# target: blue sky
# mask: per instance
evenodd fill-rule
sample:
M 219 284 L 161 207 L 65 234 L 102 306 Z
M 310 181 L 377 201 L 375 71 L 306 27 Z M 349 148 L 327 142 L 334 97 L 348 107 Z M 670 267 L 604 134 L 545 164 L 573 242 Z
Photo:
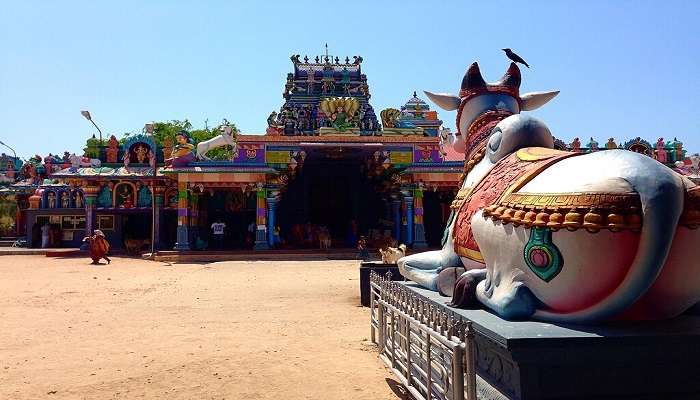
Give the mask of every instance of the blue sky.
M 649 140 L 678 137 L 692 153 L 700 151 L 700 117 L 695 107 L 700 89 L 700 2 L 694 1 L 469 2 L 426 1 L 374 2 L 177 1 L 61 2 L 14 1 L 4 4 L 0 16 L 0 139 L 14 147 L 20 156 L 80 150 L 95 130 L 79 113 L 87 108 L 107 135 L 140 130 L 147 120 L 189 119 L 195 127 L 219 123 L 223 117 L 235 122 L 244 133 L 263 133 L 268 113 L 280 107 L 285 76 L 291 69 L 290 54 L 321 54 L 326 41 L 333 55 L 362 55 L 375 109 L 401 106 L 415 90 L 457 91 L 467 65 L 477 60 L 487 81 L 498 80 L 509 64 L 500 49 L 510 46 L 531 64 L 531 69 L 524 68 L 521 92 L 555 89 L 563 91 L 557 98 L 533 114 L 546 121 L 555 135 L 569 142 L 573 137 L 622 140 L 640 136 Z M 447 126 L 454 127 L 454 112 L 439 113 Z

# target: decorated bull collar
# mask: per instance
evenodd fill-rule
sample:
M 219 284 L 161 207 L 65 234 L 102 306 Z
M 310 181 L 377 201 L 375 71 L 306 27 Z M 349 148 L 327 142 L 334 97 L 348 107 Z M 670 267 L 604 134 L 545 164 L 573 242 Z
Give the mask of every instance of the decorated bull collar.
M 514 114 L 514 113 L 508 110 L 490 110 L 478 116 L 469 126 L 467 132 L 466 151 L 467 159 L 471 157 L 473 152 L 474 152 L 482 147 L 481 145 L 486 142 L 491 134 L 492 129 L 502 120 L 507 117 Z

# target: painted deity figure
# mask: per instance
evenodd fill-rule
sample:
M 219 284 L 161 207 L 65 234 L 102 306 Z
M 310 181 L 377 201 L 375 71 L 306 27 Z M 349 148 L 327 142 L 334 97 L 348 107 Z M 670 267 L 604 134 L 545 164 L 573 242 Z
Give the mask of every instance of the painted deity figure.
M 132 188 L 126 184 L 122 184 L 120 189 L 118 193 L 119 204 L 120 208 L 132 208 L 134 205 L 134 198 L 133 200 L 134 194 Z
M 171 158 L 171 153 L 173 148 L 174 142 L 173 144 L 173 139 L 171 136 L 167 136 L 163 141 L 163 154 L 165 159 L 167 159 Z
M 660 138 L 657 140 L 655 154 L 658 161 L 665 164 L 669 161 L 667 156 L 667 152 L 665 149 L 665 143 L 663 138 Z
M 571 144 L 571 150 L 574 152 L 580 152 L 581 150 L 581 143 L 579 138 L 577 137 L 576 137 Z
M 674 147 L 676 160 L 683 160 L 683 154 L 682 143 L 675 138 L 674 139 Z
M 352 125 L 349 117 L 345 111 L 343 106 L 338 106 L 333 114 L 331 114 L 332 127 L 339 131 L 344 131 L 350 129 Z
M 615 143 L 614 138 L 609 138 L 605 146 L 608 150 L 612 149 L 616 149 L 617 148 L 617 144 Z
M 149 153 L 147 146 L 143 145 L 139 145 L 135 148 L 135 152 L 137 159 L 138 163 L 145 163 L 146 161 L 147 154 Z
M 102 187 L 98 195 L 97 199 L 97 203 L 98 207 L 104 208 L 108 208 L 112 206 L 112 194 L 113 184 L 110 182 Z
M 56 196 L 53 192 L 49 192 L 47 195 L 48 203 L 48 208 L 56 208 Z
M 69 208 L 70 199 L 69 194 L 68 192 L 63 192 L 61 195 L 61 207 L 64 208 Z
M 176 143 L 171 152 L 171 158 L 166 159 L 166 165 L 177 167 L 182 167 L 187 165 L 196 159 L 193 152 L 194 145 L 188 142 L 190 138 L 188 132 L 183 130 L 176 135 Z
M 598 151 L 599 149 L 599 143 L 592 138 L 594 137 L 591 137 L 588 145 L 589 151 L 593 152 L 594 151 Z
M 141 185 L 138 192 L 138 198 L 137 203 L 138 207 L 150 207 L 152 203 L 152 199 L 151 192 L 147 186 L 145 185 Z
M 108 146 L 106 152 L 106 161 L 109 163 L 117 163 L 118 161 L 119 143 L 116 137 L 113 134 L 108 141 Z

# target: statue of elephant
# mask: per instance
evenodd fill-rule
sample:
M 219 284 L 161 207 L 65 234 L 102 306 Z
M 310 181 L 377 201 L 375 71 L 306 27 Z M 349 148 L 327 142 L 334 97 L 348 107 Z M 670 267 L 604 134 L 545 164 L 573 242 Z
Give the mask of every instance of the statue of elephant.
M 476 63 L 472 63 L 463 79 L 459 96 L 426 92 L 430 99 L 445 110 L 458 110 L 455 150 L 465 153 L 465 171 L 444 236 L 442 249 L 403 257 L 398 262 L 402 274 L 422 286 L 452 296 L 452 304 L 470 306 L 480 303 L 506 319 L 534 319 L 553 322 L 590 323 L 614 319 L 662 319 L 674 317 L 700 301 L 700 263 L 696 248 L 700 238 L 700 187 L 650 157 L 625 150 L 609 150 L 586 154 L 553 150 L 553 136 L 542 121 L 520 112 L 539 108 L 557 95 L 558 91 L 518 94 L 521 78 L 519 68 L 513 62 L 502 79 L 494 83 L 485 83 Z

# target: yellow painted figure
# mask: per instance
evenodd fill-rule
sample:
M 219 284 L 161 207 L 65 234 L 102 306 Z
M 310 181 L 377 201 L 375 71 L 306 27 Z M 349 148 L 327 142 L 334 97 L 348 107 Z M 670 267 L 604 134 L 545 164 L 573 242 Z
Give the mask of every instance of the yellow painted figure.
M 166 160 L 166 165 L 170 165 L 174 167 L 179 167 L 188 165 L 188 164 L 196 159 L 193 153 L 194 145 L 189 142 L 189 134 L 185 131 L 180 131 L 176 137 L 176 143 L 171 153 L 171 158 Z

